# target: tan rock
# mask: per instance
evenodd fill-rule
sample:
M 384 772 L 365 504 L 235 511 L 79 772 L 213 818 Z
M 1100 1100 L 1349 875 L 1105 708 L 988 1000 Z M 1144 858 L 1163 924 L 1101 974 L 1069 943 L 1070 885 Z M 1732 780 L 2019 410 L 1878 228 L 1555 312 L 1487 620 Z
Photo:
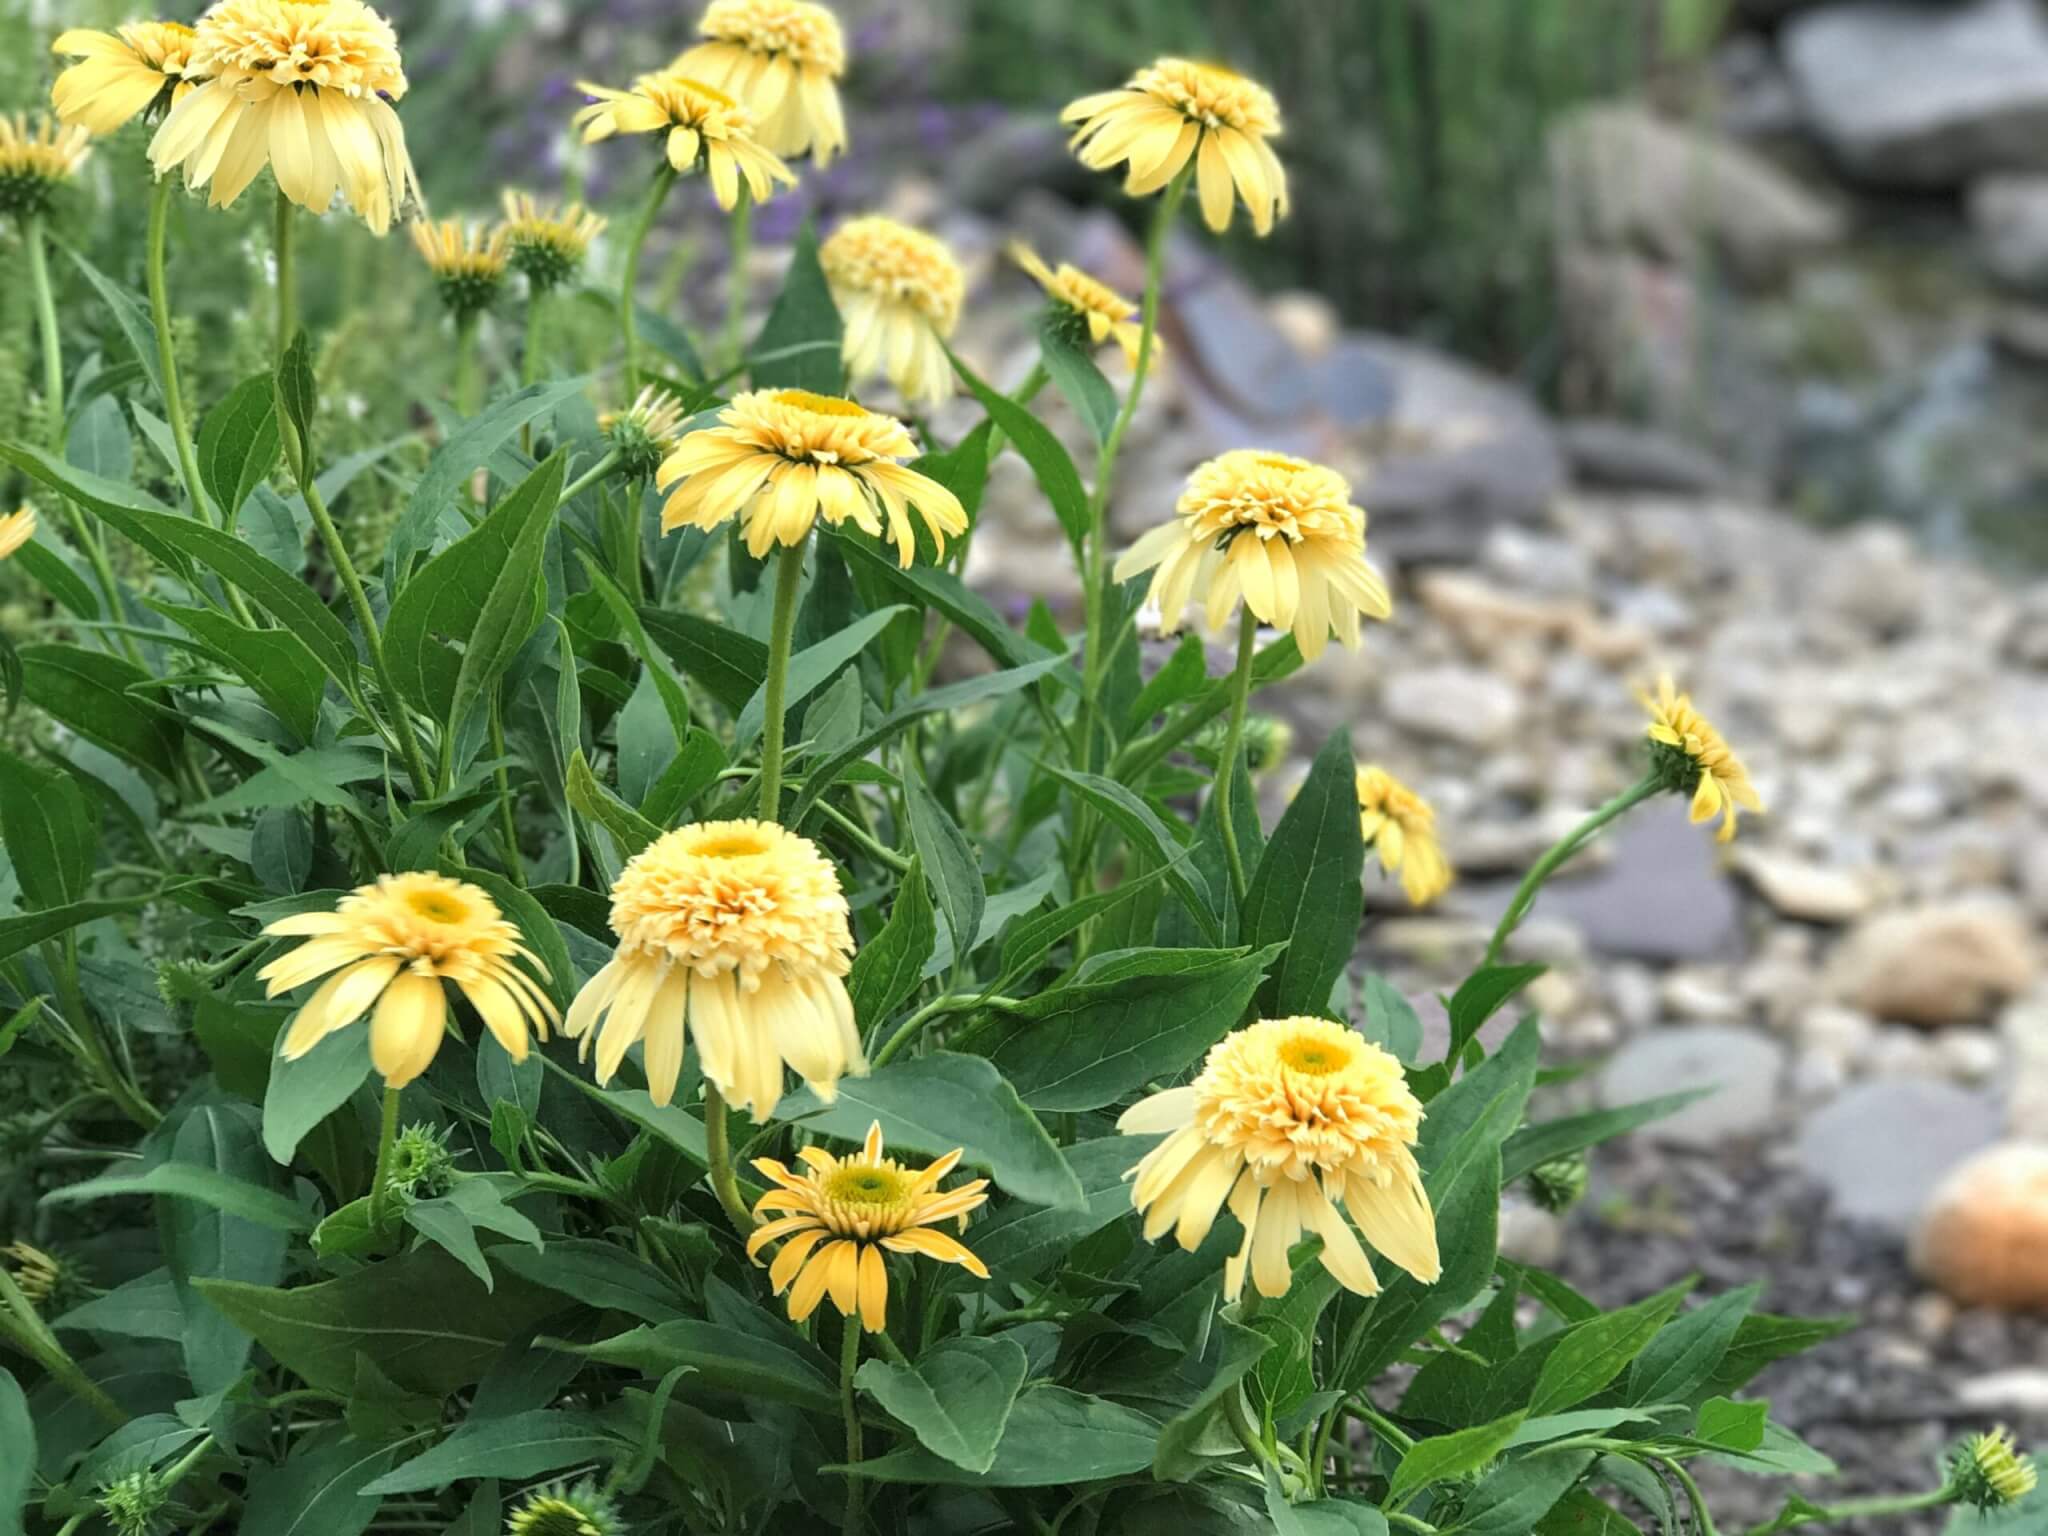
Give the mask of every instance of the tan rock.
M 2048 1311 L 2048 1145 L 2012 1142 L 1988 1148 L 1951 1173 L 1933 1195 L 1912 1240 L 1912 1258 L 1919 1271 L 1958 1303 L 2020 1311 Z
M 1733 862 L 1735 868 L 1778 914 L 1803 921 L 1830 924 L 1846 924 L 1866 914 L 1874 903 L 1874 892 L 1859 874 L 1755 847 L 1738 848 Z
M 2026 990 L 2038 971 L 2038 957 L 2029 926 L 2008 901 L 1980 897 L 1931 904 L 1870 917 L 1851 931 L 1828 964 L 1827 994 L 1877 1016 L 1928 1026 L 1985 1020 L 2001 1000 Z

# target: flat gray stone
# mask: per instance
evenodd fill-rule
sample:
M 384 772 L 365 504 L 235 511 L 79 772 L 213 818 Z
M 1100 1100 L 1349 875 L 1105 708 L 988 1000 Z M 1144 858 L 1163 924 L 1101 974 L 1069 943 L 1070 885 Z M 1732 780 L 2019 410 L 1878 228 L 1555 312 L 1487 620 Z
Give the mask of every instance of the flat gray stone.
M 1593 950 L 1606 954 L 1661 961 L 1724 959 L 1741 951 L 1740 903 L 1732 881 L 1719 869 L 1711 829 L 1691 825 L 1682 799 L 1665 797 L 1635 810 L 1609 840 L 1614 855 L 1604 868 L 1584 878 L 1572 878 L 1569 872 L 1547 884 L 1535 907 L 1545 915 L 1565 919 L 1578 927 Z
M 1936 1080 L 1891 1078 L 1871 1081 L 1853 1088 L 1808 1119 L 1794 1146 L 1801 1166 L 1831 1192 L 1837 1214 L 1879 1225 L 1904 1235 L 1947 1173 L 2001 1137 L 2002 1115 L 1995 1097 Z
M 1689 1025 L 1656 1030 L 1629 1043 L 1610 1061 L 1599 1079 L 1603 1103 L 1612 1108 L 1698 1087 L 1715 1090 L 1671 1117 L 1645 1128 L 1643 1133 L 1670 1144 L 1699 1147 L 1764 1134 L 1776 1124 L 1786 1053 L 1777 1042 L 1749 1030 L 1721 1025 Z

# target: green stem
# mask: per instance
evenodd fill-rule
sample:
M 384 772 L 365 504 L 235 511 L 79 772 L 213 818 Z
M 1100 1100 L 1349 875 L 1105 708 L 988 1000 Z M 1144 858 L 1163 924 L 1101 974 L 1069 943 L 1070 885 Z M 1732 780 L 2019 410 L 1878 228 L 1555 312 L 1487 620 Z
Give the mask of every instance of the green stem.
M 637 318 L 635 304 L 644 246 L 676 176 L 675 169 L 664 161 L 657 171 L 642 209 L 629 238 L 620 293 L 620 316 L 624 354 L 625 395 L 629 402 L 639 391 Z
M 931 1022 L 948 1014 L 965 1011 L 981 1005 L 982 999 L 961 994 L 947 994 L 927 1004 L 911 1015 L 895 1032 L 876 1055 L 872 1066 L 879 1069 L 891 1060 Z
M 1418 1536 L 1434 1536 L 1438 1528 L 1419 1517 L 1404 1513 L 1392 1511 L 1381 1511 L 1390 1525 L 1418 1533 Z
M 1242 910 L 1248 888 L 1232 803 L 1233 786 L 1236 780 L 1250 692 L 1258 622 L 1248 604 L 1242 610 L 1229 718 L 1215 792 L 1218 823 L 1237 907 Z
M 298 303 L 293 206 L 280 187 L 277 195 L 274 213 L 274 255 L 276 266 L 276 303 L 274 337 L 274 356 L 281 361 L 298 326 Z
M 754 1230 L 754 1221 L 739 1190 L 730 1148 L 727 1106 L 716 1085 L 707 1079 L 705 1083 L 704 1120 L 706 1134 L 708 1174 L 712 1187 L 735 1230 L 744 1238 Z
M 1240 1391 L 1234 1387 L 1225 1394 L 1223 1406 L 1226 1420 L 1247 1452 L 1261 1468 L 1277 1465 L 1277 1460 L 1259 1432 L 1251 1423 Z
M 721 352 L 729 368 L 738 369 L 744 361 L 743 331 L 749 290 L 748 273 L 752 243 L 752 203 L 746 183 L 742 180 L 730 218 L 729 287 L 725 331 Z
M 476 415 L 479 407 L 480 379 L 477 354 L 481 312 L 466 309 L 456 317 L 456 351 L 454 393 L 457 412 L 466 419 Z
M 500 829 L 508 875 L 521 889 L 527 886 L 527 878 L 519 844 L 514 800 L 509 773 L 504 761 L 507 756 L 501 697 L 494 687 L 489 702 L 489 737 L 492 754 L 499 762 L 494 774 L 499 803 Z
M 129 1423 L 129 1415 L 85 1373 L 39 1316 L 5 1268 L 0 1266 L 0 1332 L 39 1365 L 70 1394 L 86 1404 L 117 1429 Z
M 764 701 L 760 803 L 760 817 L 767 822 L 780 821 L 786 685 L 797 613 L 797 600 L 801 585 L 804 545 L 784 546 L 778 554 Z
M 178 374 L 166 275 L 169 210 L 176 179 L 165 175 L 157 180 L 151 199 L 147 241 L 147 285 L 155 334 L 164 405 L 176 450 L 182 480 L 195 514 L 202 522 L 213 523 L 212 510 L 200 475 Z
M 388 1202 L 391 1167 L 398 1130 L 401 1090 L 387 1087 L 384 1094 L 377 1155 L 370 1193 L 370 1226 L 373 1235 L 381 1234 L 386 1206 Z
M 843 1331 L 840 1366 L 840 1399 L 846 1434 L 846 1462 L 850 1468 L 859 1465 L 863 1456 L 862 1432 L 855 1399 L 855 1375 L 858 1363 L 861 1326 L 858 1316 L 843 1317 Z M 862 1480 L 856 1472 L 849 1471 L 846 1476 L 847 1487 L 843 1528 L 844 1536 L 859 1536 L 864 1524 L 863 1515 Z
M 1662 791 L 1663 783 L 1652 774 L 1606 803 L 1551 848 L 1538 860 L 1518 887 L 1487 947 L 1484 964 L 1490 966 L 1498 963 L 1506 943 L 1527 912 L 1546 880 L 1590 841 L 1598 831 L 1642 801 Z
M 1788 1521 L 1775 1520 L 1758 1524 L 1747 1531 L 1746 1536 L 1771 1536 L 1810 1524 L 1833 1523 L 1854 1519 L 1876 1518 L 1942 1507 L 1955 1501 L 1956 1493 L 1952 1486 L 1945 1486 L 1922 1494 L 1866 1498 L 1823 1507 L 1816 1513 L 1794 1516 Z
M 529 291 L 526 331 L 522 361 L 522 384 L 529 387 L 539 382 L 543 369 L 546 310 L 549 294 L 547 288 L 535 287 Z
M 565 506 L 577 497 L 612 473 L 619 461 L 619 453 L 615 450 L 607 452 L 593 467 L 566 487 L 559 498 L 559 505 Z
M 1661 1456 L 1657 1458 L 1679 1482 L 1685 1491 L 1693 1513 L 1696 1536 L 1720 1536 L 1703 1494 L 1696 1481 L 1676 1458 Z

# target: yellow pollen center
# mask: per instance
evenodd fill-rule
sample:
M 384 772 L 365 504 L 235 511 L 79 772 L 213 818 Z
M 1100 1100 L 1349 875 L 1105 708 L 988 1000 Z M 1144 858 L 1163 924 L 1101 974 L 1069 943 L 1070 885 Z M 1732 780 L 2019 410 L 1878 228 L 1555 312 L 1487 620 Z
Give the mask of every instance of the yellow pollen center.
M 768 847 L 761 839 L 743 834 L 732 834 L 711 839 L 691 850 L 700 857 L 720 859 L 731 859 L 760 856 L 768 852 Z
M 842 1167 L 827 1180 L 826 1192 L 831 1199 L 842 1204 L 884 1207 L 900 1204 L 904 1198 L 903 1180 L 892 1170 L 874 1165 L 856 1164 Z
M 468 917 L 467 908 L 455 898 L 439 892 L 423 891 L 406 896 L 406 904 L 415 915 L 434 923 L 447 924 L 460 923 Z
M 1324 1076 L 1340 1071 L 1350 1063 L 1350 1052 L 1332 1042 L 1313 1038 L 1297 1038 L 1281 1046 L 1279 1050 L 1281 1061 L 1290 1070 L 1307 1075 Z
M 865 417 L 869 413 L 855 402 L 844 398 L 828 396 L 802 390 L 784 390 L 776 393 L 773 398 L 776 404 L 817 414 L 852 418 Z

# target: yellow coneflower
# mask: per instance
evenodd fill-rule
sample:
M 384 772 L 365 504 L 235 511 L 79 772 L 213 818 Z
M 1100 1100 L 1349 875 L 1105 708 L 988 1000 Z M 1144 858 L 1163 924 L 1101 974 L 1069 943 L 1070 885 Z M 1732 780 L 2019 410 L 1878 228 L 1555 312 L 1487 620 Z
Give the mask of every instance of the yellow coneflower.
M 1101 171 L 1128 161 L 1127 194 L 1144 196 L 1167 186 L 1192 159 L 1205 223 L 1219 233 L 1228 229 L 1235 201 L 1241 197 L 1261 237 L 1290 210 L 1286 174 L 1268 141 L 1283 132 L 1277 103 L 1266 89 L 1228 69 L 1169 56 L 1137 72 L 1124 88 L 1080 98 L 1065 107 L 1061 120 L 1081 123 L 1071 143 L 1085 166 Z
M 898 462 L 917 453 L 906 427 L 892 416 L 869 411 L 850 400 L 797 390 L 742 392 L 720 413 L 720 425 L 690 433 L 662 465 L 656 483 L 663 491 L 680 481 L 661 513 L 664 531 L 687 525 L 710 530 L 735 517 L 741 518 L 748 549 L 758 558 L 777 545 L 800 546 L 820 515 L 834 525 L 850 520 L 872 536 L 883 537 L 883 514 L 903 567 L 910 566 L 917 546 L 910 511 L 918 512 L 942 553 L 946 536 L 964 534 L 968 525 L 964 507 L 946 487 Z
M 614 958 L 594 975 L 573 1002 L 563 1028 L 586 1055 L 595 1041 L 597 1081 L 608 1083 L 632 1045 L 643 1040 L 650 1095 L 660 1105 L 671 1101 L 682 1063 L 687 1030 L 694 1031 L 702 1071 L 724 1096 L 765 1122 L 782 1096 L 784 1062 L 829 1102 L 841 1076 L 868 1070 L 844 979 L 854 947 L 846 902 L 835 870 L 813 843 L 770 822 L 728 821 L 688 825 L 658 838 L 628 864 L 611 891 L 611 925 L 619 940 Z
M 402 1088 L 427 1070 L 445 1034 L 447 1001 L 443 983 L 452 983 L 468 1000 L 496 1040 L 516 1060 L 526 1059 L 530 1029 L 544 1038 L 557 1010 L 540 988 L 513 960 L 523 959 L 544 978 L 549 974 L 486 892 L 471 884 L 424 872 L 386 875 L 343 898 L 334 912 L 310 912 L 281 918 L 264 929 L 266 936 L 308 939 L 258 972 L 272 998 L 321 977 L 328 977 L 291 1020 L 282 1053 L 287 1060 L 298 1060 L 329 1034 L 352 1025 L 375 1005 L 370 1027 L 371 1060 L 390 1089 Z
M 943 343 L 956 329 L 965 295 L 965 274 L 945 243 L 930 235 L 882 215 L 851 219 L 825 241 L 819 258 L 844 324 L 844 358 L 854 380 L 886 376 L 908 400 L 932 405 L 943 404 L 954 392 L 955 378 Z
M 529 193 L 507 189 L 503 195 L 504 222 L 500 227 L 509 247 L 511 265 L 527 277 L 537 290 L 548 291 L 574 278 L 592 244 L 606 228 L 609 221 L 575 202 L 560 206 L 541 203 Z
M 960 1241 L 934 1229 L 938 1222 L 964 1218 L 986 1202 L 987 1180 L 975 1180 L 946 1192 L 936 1187 L 963 1156 L 959 1148 L 915 1171 L 884 1157 L 881 1126 L 872 1124 L 859 1155 L 841 1158 L 810 1145 L 798 1151 L 808 1171 L 797 1175 L 775 1159 L 755 1158 L 753 1166 L 776 1185 L 755 1204 L 754 1215 L 763 1222 L 748 1239 L 749 1258 L 770 1243 L 787 1238 L 769 1270 L 773 1293 L 788 1291 L 788 1315 L 798 1323 L 809 1317 L 826 1295 L 849 1320 L 857 1314 L 865 1331 L 879 1334 L 886 1325 L 888 1282 L 884 1252 L 918 1255 L 961 1266 L 981 1279 L 988 1278 L 987 1266 Z
M 1716 835 L 1719 842 L 1731 841 L 1737 832 L 1738 807 L 1762 814 L 1764 807 L 1747 771 L 1715 728 L 1695 709 L 1689 696 L 1678 692 L 1670 675 L 1663 675 L 1655 695 L 1638 694 L 1651 719 L 1647 731 L 1656 768 L 1670 790 L 1691 795 L 1691 820 L 1701 824 L 1719 815 L 1724 817 Z
M 810 152 L 821 167 L 846 148 L 847 134 L 836 82 L 846 68 L 846 50 L 840 25 L 830 10 L 806 0 L 713 0 L 699 23 L 699 33 L 705 40 L 678 56 L 671 68 L 721 87 L 746 103 L 761 125 L 760 140 L 768 149 L 786 157 Z
M 81 61 L 61 71 L 52 89 L 53 108 L 64 122 L 77 124 L 99 136 L 113 133 L 139 115 L 165 110 L 193 89 L 191 61 L 197 34 L 192 28 L 176 22 L 146 21 L 122 25 L 112 32 L 73 28 L 59 35 L 52 47 L 53 53 Z
M 1136 368 L 1142 336 L 1140 305 L 1066 262 L 1053 270 L 1029 247 L 1017 241 L 1008 248 L 1012 259 L 1033 277 L 1057 307 L 1066 312 L 1096 346 L 1113 339 L 1119 344 L 1130 367 Z M 1156 335 L 1152 346 L 1155 359 L 1163 348 Z
M 2038 1472 L 2031 1458 L 2020 1453 L 2011 1432 L 2001 1425 L 1986 1433 L 1970 1437 L 1956 1453 L 1952 1467 L 1951 1485 L 1958 1499 L 1986 1512 L 2015 1504 L 2032 1493 L 2038 1485 Z
M 433 276 L 444 307 L 460 318 L 489 308 L 500 291 L 508 269 L 509 238 L 504 228 L 488 229 L 481 225 L 467 226 L 453 219 L 431 223 L 423 222 L 411 225 L 411 239 Z
M 628 478 L 645 479 L 655 475 L 665 457 L 677 447 L 685 418 L 680 400 L 661 386 L 645 386 L 628 409 L 606 412 L 600 418 L 600 426 L 611 448 L 619 455 L 618 472 Z
M 1361 812 L 1361 829 L 1366 845 L 1376 851 L 1383 869 L 1390 875 L 1397 874 L 1411 904 L 1420 908 L 1436 900 L 1451 885 L 1455 873 L 1436 836 L 1434 811 L 1428 803 L 1381 766 L 1365 764 L 1356 771 L 1356 790 Z
M 199 19 L 188 72 L 209 77 L 174 106 L 151 143 L 151 158 L 159 176 L 182 166 L 188 186 L 207 189 L 213 207 L 231 206 L 267 164 L 286 198 L 318 215 L 327 212 L 340 192 L 373 232 L 382 236 L 409 201 L 423 201 L 398 114 L 391 105 L 408 90 L 394 30 L 386 19 L 360 0 L 221 0 Z
M 1394 1056 L 1342 1025 L 1319 1018 L 1264 1019 L 1228 1036 L 1212 1048 L 1195 1082 L 1147 1097 L 1124 1113 L 1117 1125 L 1126 1134 L 1170 1133 L 1134 1169 L 1133 1201 L 1151 1241 L 1172 1230 L 1184 1250 L 1199 1248 L 1225 1202 L 1245 1233 L 1239 1251 L 1225 1262 L 1225 1293 L 1233 1301 L 1241 1294 L 1248 1265 L 1258 1292 L 1271 1298 L 1285 1294 L 1291 1282 L 1288 1252 L 1307 1230 L 1322 1238 L 1321 1263 L 1340 1284 L 1361 1295 L 1375 1295 L 1380 1283 L 1344 1212 L 1383 1256 L 1424 1283 L 1435 1283 L 1441 1272 L 1433 1214 L 1413 1153 L 1424 1113 Z
M 18 1241 L 0 1250 L 0 1258 L 6 1259 L 9 1276 L 25 1300 L 39 1309 L 63 1288 L 65 1278 L 62 1267 L 55 1257 L 41 1249 L 26 1242 Z
M 1206 462 L 1191 475 L 1176 507 L 1177 519 L 1145 534 L 1117 562 L 1114 574 L 1119 582 L 1156 567 L 1149 596 L 1157 604 L 1167 633 L 1177 629 L 1190 598 L 1200 590 L 1211 630 L 1221 629 L 1241 598 L 1261 622 L 1293 632 L 1304 658 L 1318 658 L 1332 633 L 1351 649 L 1360 643 L 1360 616 L 1385 620 L 1392 611 L 1387 587 L 1365 557 L 1365 512 L 1351 503 L 1349 484 L 1334 471 L 1288 455 L 1240 449 Z
M 0 517 L 0 561 L 9 558 L 31 541 L 38 527 L 37 515 L 33 508 L 25 506 L 14 512 Z
M 577 113 L 573 123 L 582 130 L 585 143 L 596 143 L 618 134 L 666 133 L 665 152 L 671 167 L 686 174 L 701 164 L 706 168 L 719 207 L 729 211 L 737 204 L 742 177 L 755 203 L 771 198 L 777 183 L 794 187 L 797 178 L 785 163 L 757 140 L 751 115 L 721 90 L 673 71 L 643 75 L 627 91 L 579 82 L 579 89 L 596 99 Z
M 587 1478 L 575 1484 L 560 1483 L 531 1492 L 506 1521 L 505 1536 L 623 1536 L 624 1528 L 613 1501 L 605 1495 L 595 1480 Z
M 58 189 L 78 172 L 91 153 L 91 136 L 83 126 L 65 126 L 43 114 L 0 115 L 0 216 L 30 217 L 47 212 Z

